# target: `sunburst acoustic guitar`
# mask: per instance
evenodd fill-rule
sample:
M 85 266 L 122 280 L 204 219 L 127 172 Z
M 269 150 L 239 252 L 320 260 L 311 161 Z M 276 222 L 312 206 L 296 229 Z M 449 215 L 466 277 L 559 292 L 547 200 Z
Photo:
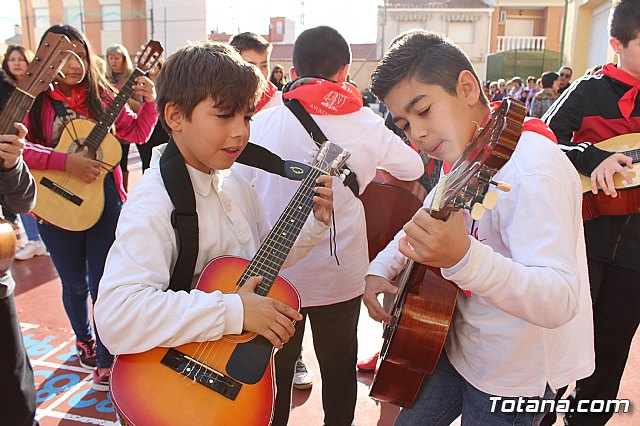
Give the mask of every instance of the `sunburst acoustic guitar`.
M 425 376 L 433 372 L 443 349 L 456 304 L 459 288 L 453 283 L 442 277 L 439 269 L 416 263 L 412 259 L 396 280 L 398 289 L 391 311 L 391 321 L 385 326 L 383 346 L 380 353 L 379 365 L 369 394 L 375 399 L 406 407 L 412 406 Z M 429 212 L 435 219 L 446 220 L 452 212 L 463 208 L 470 209 L 473 218 L 479 220 L 485 208 L 492 208 L 497 200 L 495 192 L 488 190 L 497 171 L 507 162 L 515 148 L 521 132 L 526 111 L 522 103 L 507 98 L 493 113 L 489 122 L 469 144 L 459 160 L 454 164 L 450 173 L 440 179 L 431 202 Z M 509 185 L 497 184 L 497 189 L 508 190 Z
M 97 180 L 89 184 L 68 172 L 55 170 L 32 170 L 37 186 L 38 194 L 34 214 L 44 221 L 63 229 L 73 231 L 82 231 L 90 228 L 100 219 L 104 206 L 104 197 L 103 188 L 105 176 L 119 164 L 122 154 L 120 143 L 109 131 L 121 111 L 132 94 L 136 78 L 145 74 L 158 60 L 163 50 L 159 42 L 151 40 L 143 49 L 138 56 L 135 69 L 106 109 L 97 123 L 86 119 L 75 119 L 68 123 L 62 133 L 55 151 L 70 154 L 82 151 L 86 147 L 88 156 L 100 162 L 104 171 Z
M 14 123 L 23 121 L 32 106 L 36 96 L 43 91 L 47 89 L 69 57 L 74 46 L 66 36 L 57 34 L 49 33 L 42 42 L 36 53 L 34 59 L 29 66 L 25 75 L 18 83 L 0 116 L 0 134 L 17 134 Z M 4 274 L 10 267 L 14 259 L 17 245 L 15 232 L 11 224 L 0 219 L 0 275 Z M 4 161 L 0 158 L 0 167 Z
M 174 348 L 156 348 L 143 353 L 117 356 L 112 368 L 111 383 L 111 398 L 121 423 L 125 425 L 143 426 L 216 425 L 261 426 L 270 424 L 274 411 L 275 391 L 273 362 L 274 348 L 268 340 L 254 333 L 244 332 L 239 335 L 227 335 L 217 341 L 193 343 Z M 265 279 L 255 290 L 257 294 L 276 299 L 299 311 L 300 307 L 299 295 L 293 286 L 278 274 L 312 208 L 315 182 L 321 174 L 338 174 L 350 155 L 336 145 L 326 141 L 320 150 L 318 163 L 312 168 L 251 261 L 227 256 L 219 257 L 209 262 L 200 275 L 195 288 L 207 292 L 220 291 L 224 293 L 234 293 L 252 276 L 262 275 Z

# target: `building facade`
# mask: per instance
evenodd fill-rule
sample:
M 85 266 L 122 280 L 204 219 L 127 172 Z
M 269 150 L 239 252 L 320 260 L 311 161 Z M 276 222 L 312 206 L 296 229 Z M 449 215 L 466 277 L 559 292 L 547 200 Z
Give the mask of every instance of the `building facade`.
M 198 40 L 206 38 L 206 13 L 205 0 L 190 0 L 187 8 L 182 0 L 20 0 L 24 46 L 35 51 L 45 30 L 55 24 L 69 24 L 81 30 L 91 42 L 97 54 L 104 55 L 106 48 L 113 43 L 123 44 L 133 56 L 148 40 L 153 39 L 160 41 L 165 49 L 165 54 L 169 54 L 185 44 L 187 40 Z
M 379 55 L 386 49 L 392 40 L 398 35 L 408 30 L 415 29 L 422 29 L 434 31 L 445 35 L 459 46 L 469 57 L 481 80 L 484 80 L 486 73 L 486 58 L 490 51 L 490 37 L 493 9 L 483 0 L 402 0 L 400 1 L 389 1 L 378 7 L 378 37 L 380 50 Z

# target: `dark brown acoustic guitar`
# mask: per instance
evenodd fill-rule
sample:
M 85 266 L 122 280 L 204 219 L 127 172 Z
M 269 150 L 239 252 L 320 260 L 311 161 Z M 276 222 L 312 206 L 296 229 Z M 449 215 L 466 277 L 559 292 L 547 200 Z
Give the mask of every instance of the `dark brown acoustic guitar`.
M 399 290 L 392 305 L 391 318 L 384 331 L 384 342 L 380 354 L 380 362 L 369 394 L 375 399 L 406 407 L 413 404 L 425 376 L 433 372 L 443 349 L 457 300 L 459 289 L 455 284 L 443 278 L 438 269 L 410 261 L 396 280 Z M 502 190 L 509 190 L 509 185 L 493 182 L 492 178 L 508 160 L 515 148 L 521 133 L 526 110 L 523 104 L 512 99 L 506 99 L 493 113 L 488 123 L 477 133 L 460 158 L 453 166 L 450 173 L 440 179 L 428 211 L 432 217 L 445 221 L 453 212 L 463 208 L 470 209 L 473 218 L 478 220 L 484 210 L 492 208 L 497 200 L 496 193 L 488 190 L 491 184 Z

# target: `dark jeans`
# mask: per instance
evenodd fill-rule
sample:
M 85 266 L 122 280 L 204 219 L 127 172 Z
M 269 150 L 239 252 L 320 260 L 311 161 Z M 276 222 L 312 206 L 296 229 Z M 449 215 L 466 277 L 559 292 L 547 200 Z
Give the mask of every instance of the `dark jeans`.
M 12 295 L 0 300 L 0 426 L 30 426 L 38 423 L 34 421 L 36 407 L 33 371 L 25 349 L 15 308 L 14 297 Z
M 357 328 L 361 303 L 361 296 L 347 301 L 330 305 L 304 308 L 300 311 L 304 319 L 296 323 L 294 337 L 276 353 L 275 362 L 277 392 L 273 426 L 282 426 L 287 424 L 290 410 L 293 379 L 296 361 L 300 354 L 306 321 L 308 316 L 312 328 L 314 348 L 320 367 L 322 383 L 322 398 L 324 413 L 324 424 L 328 426 L 349 426 L 353 423 L 357 394 L 356 368 L 357 356 Z
M 588 263 L 593 307 L 596 369 L 590 377 L 578 381 L 574 392 L 571 397 L 573 409 L 578 401 L 599 399 L 608 400 L 616 398 L 633 338 L 640 322 L 640 272 L 588 258 Z M 604 425 L 614 413 L 566 413 L 565 424 L 573 426 L 590 425 L 588 426 Z
M 86 340 L 92 337 L 87 299 L 89 293 L 94 304 L 98 293 L 98 285 L 103 273 L 108 252 L 115 239 L 115 231 L 122 205 L 112 175 L 108 174 L 105 178 L 105 205 L 102 215 L 97 223 L 86 231 L 69 231 L 47 224 L 38 224 L 40 234 L 50 253 L 52 260 L 61 279 L 63 304 L 77 340 Z M 114 358 L 103 345 L 96 330 L 96 358 L 98 368 L 109 368 Z
M 540 407 L 541 401 L 553 398 L 553 391 L 547 386 L 544 397 L 526 397 L 526 407 L 535 404 L 540 405 L 537 411 L 524 410 L 517 410 L 513 408 L 518 401 L 518 397 L 506 397 L 496 400 L 494 396 L 481 391 L 466 381 L 450 363 L 444 350 L 432 375 L 426 375 L 416 400 L 411 408 L 403 408 L 395 422 L 395 426 L 420 426 L 424 425 L 437 426 L 450 425 L 458 416 L 462 415 L 462 426 L 526 426 L 538 425 L 545 414 L 545 410 Z M 496 409 L 492 411 L 494 404 Z M 501 407 L 510 408 L 505 410 Z

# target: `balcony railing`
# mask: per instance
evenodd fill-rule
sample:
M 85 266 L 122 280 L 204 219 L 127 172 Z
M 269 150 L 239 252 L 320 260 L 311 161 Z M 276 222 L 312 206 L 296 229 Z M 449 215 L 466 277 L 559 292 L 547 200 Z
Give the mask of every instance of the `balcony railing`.
M 496 52 L 508 51 L 511 50 L 527 50 L 540 51 L 545 50 L 546 36 L 498 36 L 497 39 L 498 42 Z

